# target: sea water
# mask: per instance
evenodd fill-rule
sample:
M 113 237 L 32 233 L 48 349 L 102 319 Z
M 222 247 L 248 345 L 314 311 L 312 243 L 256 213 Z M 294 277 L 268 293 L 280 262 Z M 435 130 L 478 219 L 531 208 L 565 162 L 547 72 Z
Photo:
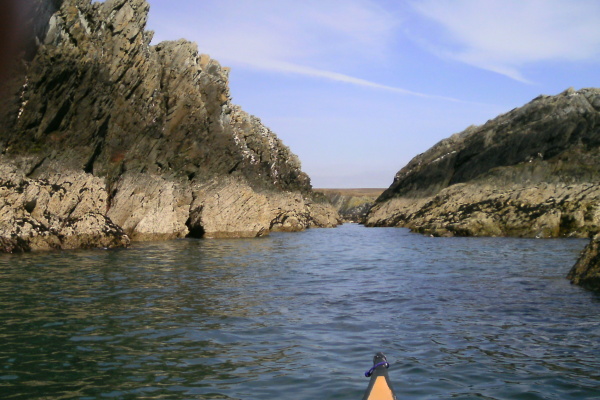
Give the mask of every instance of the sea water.
M 413 234 L 399 228 L 368 228 L 350 224 L 334 229 L 313 229 L 298 233 L 276 233 L 260 239 L 192 240 L 134 244 L 130 249 L 75 251 L 0 256 L 0 399 L 313 399 L 360 399 L 369 381 L 364 376 L 376 351 L 384 352 L 391 363 L 389 374 L 400 399 L 600 399 L 600 296 L 570 284 L 564 277 L 588 241 L 577 239 L 435 238 Z

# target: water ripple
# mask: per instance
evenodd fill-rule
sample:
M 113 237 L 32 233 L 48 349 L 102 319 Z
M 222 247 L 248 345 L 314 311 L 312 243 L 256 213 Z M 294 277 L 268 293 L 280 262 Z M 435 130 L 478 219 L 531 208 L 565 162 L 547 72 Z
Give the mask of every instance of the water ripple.
M 131 250 L 67 252 L 0 256 L 0 391 L 5 399 L 280 399 L 315 399 L 360 398 L 367 382 L 361 377 L 375 351 L 384 350 L 393 364 L 389 372 L 401 399 L 598 399 L 600 383 L 600 296 L 570 285 L 563 277 L 585 243 L 581 240 L 433 238 L 410 234 L 405 229 L 367 229 L 352 224 L 333 230 L 316 229 L 296 234 L 281 233 L 255 240 L 190 240 L 137 244 Z

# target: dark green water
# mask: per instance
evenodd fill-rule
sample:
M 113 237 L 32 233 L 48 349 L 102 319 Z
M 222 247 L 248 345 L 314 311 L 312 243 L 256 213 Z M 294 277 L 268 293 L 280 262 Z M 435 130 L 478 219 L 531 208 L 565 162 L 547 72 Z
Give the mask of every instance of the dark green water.
M 401 399 L 600 399 L 600 296 L 571 285 L 564 279 L 586 240 L 553 240 L 450 238 L 431 238 L 407 233 L 405 229 L 378 229 L 347 225 L 333 230 L 320 229 L 248 240 L 191 240 L 138 244 L 127 250 L 108 251 L 100 250 L 0 256 L 0 399 L 360 399 L 368 381 L 363 375 L 376 351 L 384 351 L 392 363 L 389 374 Z

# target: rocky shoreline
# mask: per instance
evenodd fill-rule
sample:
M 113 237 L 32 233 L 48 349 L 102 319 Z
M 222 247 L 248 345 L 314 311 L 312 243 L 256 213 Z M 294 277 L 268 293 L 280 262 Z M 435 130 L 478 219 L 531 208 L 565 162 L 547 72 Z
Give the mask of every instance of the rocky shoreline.
M 332 206 L 314 199 L 309 177 L 302 171 L 298 158 L 257 118 L 246 113 L 231 101 L 228 85 L 229 70 L 198 50 L 196 44 L 183 40 L 150 45 L 153 33 L 145 30 L 150 6 L 145 0 L 108 0 L 102 3 L 85 0 L 40 1 L 32 2 L 29 47 L 13 71 L 11 80 L 3 83 L 0 110 L 0 238 L 2 251 L 22 251 L 44 249 L 126 246 L 130 240 L 164 240 L 185 237 L 250 237 L 264 235 L 277 230 L 296 231 L 312 227 L 334 227 L 341 220 Z
M 326 198 L 327 202 L 331 203 L 345 222 L 359 223 L 363 223 L 368 212 L 374 204 L 376 199 L 381 195 L 384 189 L 371 189 L 367 188 L 359 189 L 323 189 L 319 188 L 314 190 L 317 194 L 321 194 Z
M 554 237 L 591 237 L 600 232 L 600 137 L 600 89 L 589 88 L 577 91 L 570 89 L 556 96 L 540 96 L 524 106 L 503 114 L 481 126 L 473 126 L 440 142 L 424 153 L 417 156 L 396 174 L 393 184 L 379 197 L 367 216 L 366 226 L 405 226 L 417 232 L 434 236 L 503 236 L 549 238 Z M 574 283 L 598 287 L 597 278 L 590 278 L 598 274 L 597 239 L 591 244 L 569 276 Z
M 83 173 L 56 174 L 50 175 L 46 178 L 30 179 L 12 165 L 0 163 L 0 251 L 9 253 L 36 250 L 67 249 L 103 247 L 126 247 L 131 241 L 121 227 L 117 226 L 105 214 L 108 198 L 102 179 Z
M 128 246 L 131 241 L 166 240 L 187 237 L 257 237 L 273 231 L 297 231 L 313 227 L 334 227 L 344 219 L 372 226 L 402 226 L 427 235 L 446 236 L 591 237 L 600 233 L 600 135 L 600 89 L 568 90 L 556 96 L 540 96 L 528 104 L 448 138 L 417 157 L 395 175 L 394 183 L 375 200 L 373 193 L 315 193 L 296 156 L 258 119 L 231 102 L 228 84 L 229 70 L 198 50 L 196 44 L 181 39 L 150 46 L 153 33 L 145 30 L 150 7 L 146 0 L 38 0 L 32 1 L 21 60 L 13 66 L 11 78 L 0 82 L 0 238 L 0 252 Z M 568 276 L 573 283 L 600 290 L 600 237 L 596 235 Z
M 537 183 L 533 185 L 516 184 L 500 189 L 486 181 L 468 184 L 457 184 L 443 190 L 438 194 L 429 198 L 414 199 L 396 198 L 378 206 L 371 212 L 367 223 L 373 226 L 390 225 L 407 227 L 415 232 L 435 236 L 501 236 L 547 238 L 558 237 L 589 237 L 598 231 L 600 224 L 600 211 L 598 207 L 600 199 L 600 187 L 591 183 L 570 184 L 562 183 Z
M 570 89 L 556 96 L 541 96 L 526 105 L 496 118 L 479 127 L 473 127 L 442 141 L 426 152 L 416 157 L 395 176 L 394 183 L 379 198 L 367 217 L 367 226 L 406 226 L 422 233 L 443 236 L 589 237 L 600 230 L 600 194 L 597 183 L 600 178 L 600 141 L 597 131 L 600 121 L 600 89 L 584 89 L 577 91 Z

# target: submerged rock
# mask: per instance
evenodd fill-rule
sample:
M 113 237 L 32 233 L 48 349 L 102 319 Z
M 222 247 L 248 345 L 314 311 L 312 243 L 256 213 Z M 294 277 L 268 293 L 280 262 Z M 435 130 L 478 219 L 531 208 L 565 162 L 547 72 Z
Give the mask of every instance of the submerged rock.
M 577 284 L 592 290 L 600 291 L 600 235 L 596 235 L 583 251 L 580 257 L 567 276 L 567 279 L 570 279 L 572 284 Z
M 584 89 L 577 91 L 570 89 L 556 96 L 540 96 L 528 104 L 498 117 L 479 127 L 473 127 L 440 142 L 426 152 L 417 156 L 396 174 L 393 184 L 379 198 L 367 217 L 367 226 L 404 226 L 421 233 L 444 236 L 588 237 L 600 231 L 600 131 L 600 89 Z
M 85 219 L 99 232 L 110 226 L 134 240 L 170 239 L 188 236 L 258 236 L 275 229 L 298 230 L 313 226 L 336 226 L 333 208 L 313 206 L 310 178 L 301 170 L 300 161 L 262 122 L 231 103 L 228 82 L 229 70 L 198 50 L 196 44 L 183 40 L 164 42 L 151 47 L 152 32 L 144 31 L 150 6 L 145 0 L 109 0 L 102 2 L 87 0 L 45 1 L 32 2 L 32 52 L 14 69 L 11 80 L 3 83 L 4 96 L 0 99 L 0 163 L 21 177 L 23 184 L 55 197 L 60 189 L 70 198 L 91 179 L 105 199 L 89 209 L 96 216 Z M 10 238 L 30 238 L 35 228 L 0 233 L 3 243 Z M 68 176 L 72 186 L 62 188 L 43 186 L 56 176 Z M 80 221 L 70 225 L 72 232 L 84 227 Z M 52 248 L 67 246 L 60 240 L 47 245 Z M 51 221 L 56 209 L 43 210 Z M 72 218 L 59 213 L 55 215 L 57 221 Z M 6 196 L 16 196 L 12 188 L 7 188 Z M 5 202 L 5 211 L 11 208 L 12 198 Z M 45 220 L 36 220 L 51 231 Z M 14 213 L 19 214 L 19 206 L 14 205 Z

